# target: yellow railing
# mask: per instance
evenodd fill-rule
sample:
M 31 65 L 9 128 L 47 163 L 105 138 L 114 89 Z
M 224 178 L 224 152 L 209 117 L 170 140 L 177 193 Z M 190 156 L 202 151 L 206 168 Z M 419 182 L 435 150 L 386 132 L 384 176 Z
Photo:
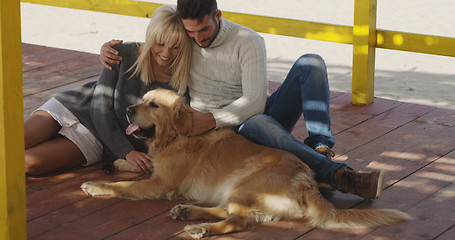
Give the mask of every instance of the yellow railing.
M 374 94 L 374 81 L 375 49 L 380 48 L 455 57 L 455 38 L 425 35 L 376 29 L 376 14 L 377 0 L 355 0 L 354 7 L 354 27 L 338 25 L 229 12 L 223 12 L 223 16 L 228 19 L 251 28 L 259 32 L 353 45 L 352 104 L 367 104 L 373 102 Z M 0 5 L 0 81 L 1 85 L 0 96 L 0 196 L 0 239 L 26 239 L 25 210 L 25 189 L 23 159 L 23 128 L 22 99 L 20 27 L 19 0 L 1 0 Z M 128 0 L 21 0 L 22 2 L 118 14 L 141 17 L 149 17 L 161 4 Z

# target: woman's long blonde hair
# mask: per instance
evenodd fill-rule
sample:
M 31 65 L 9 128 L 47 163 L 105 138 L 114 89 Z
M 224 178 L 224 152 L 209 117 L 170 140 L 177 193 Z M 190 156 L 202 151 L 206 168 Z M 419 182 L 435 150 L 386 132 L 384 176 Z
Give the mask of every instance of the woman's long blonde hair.
M 186 92 L 189 75 L 191 55 L 191 42 L 188 37 L 184 28 L 176 13 L 176 7 L 171 5 L 163 5 L 156 10 L 152 16 L 146 32 L 146 39 L 139 56 L 132 68 L 136 67 L 134 74 L 140 75 L 141 78 L 144 82 L 149 83 L 155 81 L 153 74 L 151 60 L 151 47 L 156 42 L 163 43 L 168 47 L 173 47 L 178 46 L 180 50 L 170 67 L 171 68 L 172 76 L 169 85 L 176 89 L 180 95 Z

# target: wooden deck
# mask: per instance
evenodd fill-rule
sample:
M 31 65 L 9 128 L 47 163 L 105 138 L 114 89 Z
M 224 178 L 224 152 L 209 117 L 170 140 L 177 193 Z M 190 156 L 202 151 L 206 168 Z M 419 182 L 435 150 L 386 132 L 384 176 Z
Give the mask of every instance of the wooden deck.
M 221 236 L 206 238 L 211 239 L 387 239 L 455 239 L 455 111 L 376 98 L 374 104 L 366 106 L 352 106 L 350 94 L 332 92 L 331 97 L 332 126 L 337 143 L 334 150 L 337 154 L 335 160 L 344 162 L 358 170 L 384 169 L 388 171 L 384 192 L 381 198 L 373 201 L 366 201 L 350 194 L 326 193 L 325 196 L 339 208 L 395 208 L 409 213 L 415 218 L 411 221 L 377 228 L 354 230 L 324 230 L 311 228 L 303 221 L 286 221 L 262 224 L 251 227 L 248 231 Z M 101 169 L 101 163 L 90 167 L 72 169 L 44 177 L 27 177 L 27 230 L 29 239 L 189 239 L 188 235 L 182 231 L 183 227 L 191 222 L 171 220 L 169 210 L 178 202 L 145 200 L 141 201 L 124 200 L 108 197 L 89 198 L 78 188 L 84 181 L 114 181 L 146 177 L 130 173 L 105 174 Z M 23 44 L 23 68 L 24 118 L 28 117 L 32 111 L 46 101 L 51 94 L 97 79 L 102 67 L 97 55 L 27 44 Z M 302 121 L 293 132 L 297 138 L 304 139 L 307 133 Z M 270 83 L 269 89 L 273 91 L 278 84 Z

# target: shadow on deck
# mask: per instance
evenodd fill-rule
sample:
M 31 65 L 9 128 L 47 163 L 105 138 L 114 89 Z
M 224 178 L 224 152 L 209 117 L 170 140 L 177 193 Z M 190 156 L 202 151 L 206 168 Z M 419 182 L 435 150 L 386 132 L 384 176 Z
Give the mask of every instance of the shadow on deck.
M 354 106 L 350 104 L 350 94 L 331 92 L 332 127 L 337 143 L 334 149 L 336 153 L 335 161 L 342 161 L 358 170 L 386 169 L 387 173 L 384 192 L 381 198 L 374 201 L 367 201 L 349 194 L 329 193 L 325 196 L 339 208 L 395 208 L 410 214 L 415 218 L 408 222 L 377 228 L 354 230 L 324 230 L 311 228 L 303 221 L 287 221 L 259 224 L 244 232 L 212 237 L 206 239 L 441 239 L 455 239 L 455 111 L 376 98 L 373 104 L 365 106 Z M 146 177 L 130 173 L 105 174 L 101 169 L 101 163 L 90 167 L 72 169 L 44 177 L 27 177 L 27 215 L 28 239 L 189 239 L 188 235 L 182 231 L 183 227 L 191 222 L 171 220 L 169 211 L 177 202 L 144 200 L 140 201 L 124 200 L 107 197 L 90 198 L 79 189 L 80 184 L 86 181 L 116 181 Z M 97 79 L 102 67 L 98 59 L 98 55 L 27 44 L 23 44 L 23 70 L 24 118 L 28 117 L 31 112 L 47 100 L 51 94 Z M 306 136 L 306 128 L 301 120 L 293 133 L 299 139 L 303 140 Z M 269 88 L 272 92 L 280 84 L 269 82 Z

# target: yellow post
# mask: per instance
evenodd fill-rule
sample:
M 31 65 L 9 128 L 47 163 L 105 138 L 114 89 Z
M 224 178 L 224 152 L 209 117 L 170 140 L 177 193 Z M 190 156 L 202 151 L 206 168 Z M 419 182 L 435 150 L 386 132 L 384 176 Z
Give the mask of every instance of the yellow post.
M 355 0 L 354 9 L 353 45 L 353 60 L 352 83 L 352 104 L 368 104 L 373 102 L 374 96 L 374 83 L 375 61 L 376 31 L 377 0 Z
M 25 183 L 24 162 L 23 108 L 22 81 L 22 71 L 20 9 L 20 4 L 19 0 L 1 0 L 0 3 L 0 239 L 9 240 L 25 240 L 27 236 L 26 227 Z

